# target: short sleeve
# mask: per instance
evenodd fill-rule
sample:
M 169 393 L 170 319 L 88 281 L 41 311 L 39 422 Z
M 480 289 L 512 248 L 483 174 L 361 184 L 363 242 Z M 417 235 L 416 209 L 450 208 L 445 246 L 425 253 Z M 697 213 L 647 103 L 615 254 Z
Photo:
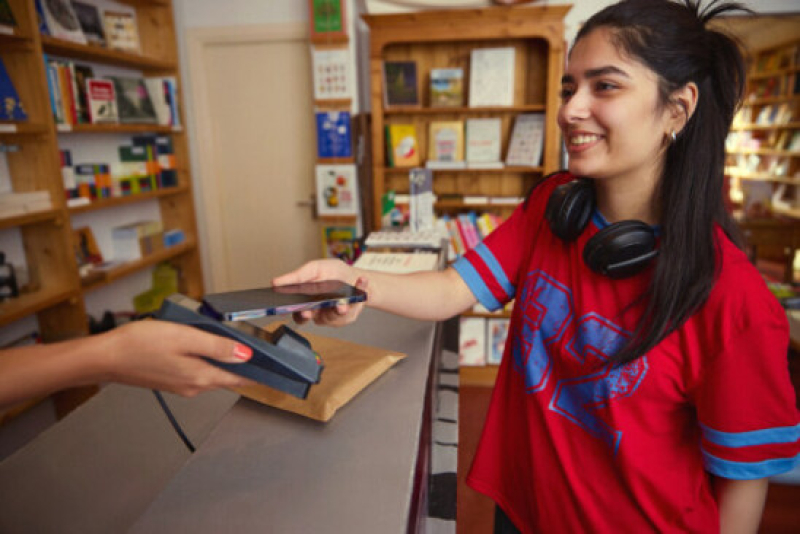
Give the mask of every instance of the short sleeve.
M 788 367 L 788 327 L 782 311 L 776 304 L 777 312 L 773 309 L 764 310 L 766 318 L 736 333 L 726 344 L 725 350 L 716 356 L 698 389 L 696 397 L 698 416 L 702 431 L 702 450 L 706 470 L 715 475 L 731 479 L 752 479 L 768 477 L 790 470 L 800 463 L 800 423 L 795 392 L 790 379 Z
M 544 209 L 548 196 L 559 180 L 548 180 L 539 187 L 535 188 L 527 200 L 517 208 L 509 218 L 490 234 L 478 245 L 457 260 L 453 266 L 468 286 L 479 302 L 489 310 L 495 311 L 514 298 L 518 276 L 528 258 L 530 249 L 533 246 L 544 221 Z

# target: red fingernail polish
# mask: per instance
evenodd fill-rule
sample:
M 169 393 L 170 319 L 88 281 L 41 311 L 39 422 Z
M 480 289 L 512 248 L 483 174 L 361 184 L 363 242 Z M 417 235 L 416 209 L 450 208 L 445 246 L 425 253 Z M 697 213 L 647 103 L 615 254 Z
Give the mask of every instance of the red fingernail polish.
M 252 356 L 252 349 L 246 345 L 240 344 L 236 344 L 234 348 L 233 355 L 238 359 L 244 361 L 248 361 Z

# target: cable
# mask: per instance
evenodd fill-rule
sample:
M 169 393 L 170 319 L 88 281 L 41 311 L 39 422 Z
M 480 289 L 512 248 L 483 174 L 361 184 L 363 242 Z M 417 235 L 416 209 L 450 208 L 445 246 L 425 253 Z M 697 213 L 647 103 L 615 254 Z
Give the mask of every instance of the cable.
M 174 416 L 160 392 L 156 390 L 152 390 L 162 409 L 176 432 L 191 453 L 194 453 L 196 449 L 186 435 Z

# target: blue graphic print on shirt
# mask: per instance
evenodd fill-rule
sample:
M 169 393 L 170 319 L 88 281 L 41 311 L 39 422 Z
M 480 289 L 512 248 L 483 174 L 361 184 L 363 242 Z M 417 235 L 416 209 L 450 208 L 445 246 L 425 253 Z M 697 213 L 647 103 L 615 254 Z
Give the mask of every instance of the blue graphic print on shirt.
M 611 401 L 632 395 L 641 383 L 649 367 L 646 356 L 619 367 L 606 363 L 631 335 L 612 321 L 593 312 L 583 315 L 576 322 L 572 291 L 543 271 L 536 270 L 529 273 L 517 300 L 518 305 L 522 306 L 520 332 L 513 340 L 512 351 L 514 368 L 523 376 L 527 394 L 541 393 L 550 381 L 553 369 L 552 348 L 567 335 L 563 353 L 587 370 L 587 375 L 557 380 L 548 408 L 605 442 L 616 453 L 622 438 L 622 431 L 611 427 L 596 414 L 599 409 L 608 406 Z

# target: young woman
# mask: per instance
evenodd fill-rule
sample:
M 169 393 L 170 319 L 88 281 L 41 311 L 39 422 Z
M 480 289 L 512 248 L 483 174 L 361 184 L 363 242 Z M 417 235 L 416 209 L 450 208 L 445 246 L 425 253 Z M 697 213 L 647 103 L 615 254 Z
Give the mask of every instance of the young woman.
M 443 319 L 470 308 L 477 300 L 492 310 L 515 298 L 510 335 L 468 484 L 497 502 L 497 532 L 756 532 L 762 511 L 768 476 L 791 469 L 800 460 L 800 420 L 787 370 L 788 330 L 786 316 L 736 243 L 734 226 L 723 206 L 724 140 L 743 90 L 744 68 L 734 41 L 706 26 L 711 17 L 738 7 L 713 1 L 704 11 L 697 0 L 624 0 L 595 14 L 578 33 L 562 83 L 562 105 L 557 116 L 569 156 L 569 170 L 546 178 L 502 226 L 444 272 L 395 276 L 357 270 L 335 261 L 315 261 L 274 281 L 278 284 L 335 277 L 367 288 L 371 306 L 422 319 Z M 360 310 L 344 308 L 301 317 L 330 325 L 352 321 Z

